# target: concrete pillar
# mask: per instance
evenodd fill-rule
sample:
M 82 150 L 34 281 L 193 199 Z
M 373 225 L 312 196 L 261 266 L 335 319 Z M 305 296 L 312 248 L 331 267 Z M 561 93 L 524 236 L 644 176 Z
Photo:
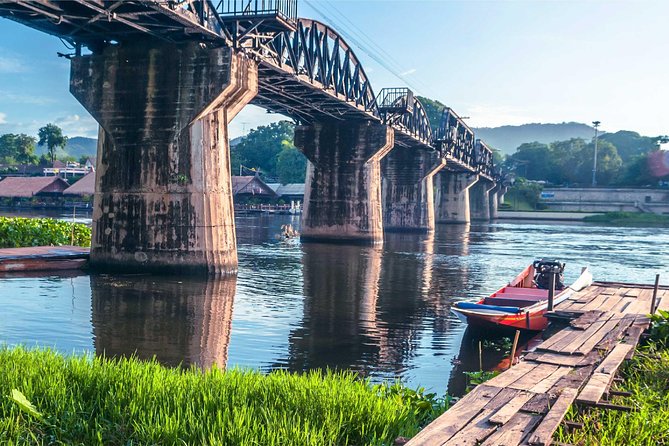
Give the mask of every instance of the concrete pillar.
M 495 183 L 491 181 L 481 179 L 470 189 L 471 211 L 471 220 L 480 221 L 490 221 L 490 191 L 494 188 Z
M 499 204 L 504 204 L 505 202 L 505 195 L 508 190 L 508 186 L 501 186 L 500 190 L 498 193 L 498 200 Z
M 388 155 L 381 162 L 382 177 L 383 217 L 384 230 L 388 232 L 426 232 L 433 231 L 435 226 L 434 201 L 434 176 L 446 166 L 446 162 L 435 152 L 430 152 L 423 150 L 398 146 L 392 149 Z
M 436 195 L 435 199 L 436 205 L 436 219 L 437 223 L 467 223 L 471 222 L 470 209 L 469 190 L 480 178 L 475 174 L 450 172 L 446 171 L 437 175 Z
M 70 91 L 100 124 L 97 159 L 91 254 L 91 265 L 96 268 L 137 272 L 235 274 L 237 262 L 227 124 L 257 94 L 257 64 L 227 48 L 208 48 L 198 43 L 181 44 L 145 43 L 108 46 L 102 54 L 77 57 L 72 60 Z
M 390 127 L 365 121 L 315 123 L 311 125 L 295 127 L 295 144 L 308 158 L 304 203 L 301 228 L 301 240 L 306 241 L 356 243 L 369 244 L 383 241 L 380 161 L 394 145 L 394 132 Z
M 490 220 L 494 220 L 498 218 L 498 209 L 499 203 L 498 199 L 500 191 L 501 191 L 501 187 L 499 183 L 495 183 L 495 185 L 489 192 L 489 210 Z

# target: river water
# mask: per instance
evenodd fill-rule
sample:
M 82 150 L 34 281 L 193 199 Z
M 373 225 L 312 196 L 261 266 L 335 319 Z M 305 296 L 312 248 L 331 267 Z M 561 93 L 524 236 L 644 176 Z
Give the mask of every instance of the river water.
M 463 384 L 460 371 L 479 369 L 478 344 L 448 310 L 454 301 L 476 299 L 502 286 L 535 258 L 550 257 L 567 262 L 567 283 L 577 277 L 581 266 L 589 265 L 596 279 L 602 280 L 652 283 L 657 272 L 669 283 L 669 228 L 623 228 L 564 223 L 504 222 L 477 225 L 440 225 L 432 235 L 388 234 L 382 247 L 366 247 L 300 243 L 276 239 L 282 224 L 291 223 L 299 230 L 299 218 L 292 216 L 241 216 L 237 217 L 239 277 L 215 280 L 140 275 L 64 274 L 34 277 L 0 276 L 0 343 L 51 346 L 65 353 L 94 352 L 110 356 L 134 354 L 143 358 L 157 357 L 164 364 L 177 365 L 248 367 L 266 370 L 281 368 L 297 371 L 318 368 L 351 369 L 374 380 L 398 378 L 414 387 L 422 385 L 441 394 L 447 390 L 458 394 Z M 493 366 L 503 353 L 484 352 L 484 368 Z

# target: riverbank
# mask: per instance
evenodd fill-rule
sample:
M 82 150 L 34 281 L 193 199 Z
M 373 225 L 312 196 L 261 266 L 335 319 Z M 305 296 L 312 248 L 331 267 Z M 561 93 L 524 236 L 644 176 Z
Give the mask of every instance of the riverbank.
M 223 371 L 215 367 L 206 371 L 165 367 L 154 361 L 147 362 L 136 359 L 107 359 L 96 357 L 64 357 L 52 351 L 0 348 L 0 387 L 5 397 L 0 400 L 0 443 L 19 443 L 29 437 L 38 443 L 121 445 L 125 444 L 292 445 L 391 445 L 397 437 L 414 435 L 420 428 L 445 409 L 434 397 L 396 385 L 375 386 L 349 372 L 311 372 L 300 374 L 278 371 L 267 374 L 239 370 Z
M 669 215 L 662 215 L 646 213 L 616 212 L 609 212 L 609 213 L 587 216 L 584 220 L 585 222 L 596 223 L 604 223 L 622 226 L 652 225 L 665 226 L 669 226 Z
M 500 211 L 498 213 L 498 220 L 538 220 L 561 221 L 583 221 L 586 217 L 590 217 L 600 215 L 596 213 L 574 212 L 535 211 Z

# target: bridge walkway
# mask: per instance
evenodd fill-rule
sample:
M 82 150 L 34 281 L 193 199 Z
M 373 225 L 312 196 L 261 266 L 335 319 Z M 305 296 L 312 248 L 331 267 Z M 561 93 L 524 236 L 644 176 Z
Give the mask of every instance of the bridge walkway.
M 597 282 L 558 305 L 550 317 L 568 321 L 568 325 L 548 338 L 518 364 L 492 379 L 476 387 L 446 412 L 408 442 L 407 446 L 430 445 L 553 445 L 552 437 L 572 404 L 622 410 L 630 408 L 609 403 L 610 387 L 621 364 L 633 355 L 642 333 L 649 325 L 648 315 L 651 311 L 651 301 L 656 309 L 669 310 L 669 287 L 606 282 Z

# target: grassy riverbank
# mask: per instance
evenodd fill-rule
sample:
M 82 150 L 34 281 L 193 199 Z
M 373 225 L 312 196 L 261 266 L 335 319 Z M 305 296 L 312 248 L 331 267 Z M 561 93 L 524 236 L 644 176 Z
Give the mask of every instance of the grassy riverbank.
M 648 213 L 615 212 L 610 212 L 604 214 L 589 216 L 584 218 L 582 221 L 596 223 L 604 223 L 623 226 L 626 225 L 634 226 L 641 225 L 652 225 L 669 226 L 669 216 L 665 215 L 652 214 Z
M 7 248 L 37 246 L 66 245 L 90 246 L 91 240 L 91 228 L 83 224 L 69 222 L 48 218 L 0 217 L 0 248 Z
M 66 358 L 54 352 L 17 348 L 0 350 L 0 443 L 115 445 L 135 444 L 280 445 L 389 445 L 399 436 L 411 436 L 445 409 L 431 394 L 426 396 L 400 386 L 374 386 L 350 373 L 309 373 L 301 375 L 279 371 L 267 374 L 249 371 L 231 371 L 167 368 L 156 363 L 129 359 L 111 360 L 87 357 Z M 10 397 L 14 388 L 23 393 L 34 409 L 21 402 L 20 394 Z

